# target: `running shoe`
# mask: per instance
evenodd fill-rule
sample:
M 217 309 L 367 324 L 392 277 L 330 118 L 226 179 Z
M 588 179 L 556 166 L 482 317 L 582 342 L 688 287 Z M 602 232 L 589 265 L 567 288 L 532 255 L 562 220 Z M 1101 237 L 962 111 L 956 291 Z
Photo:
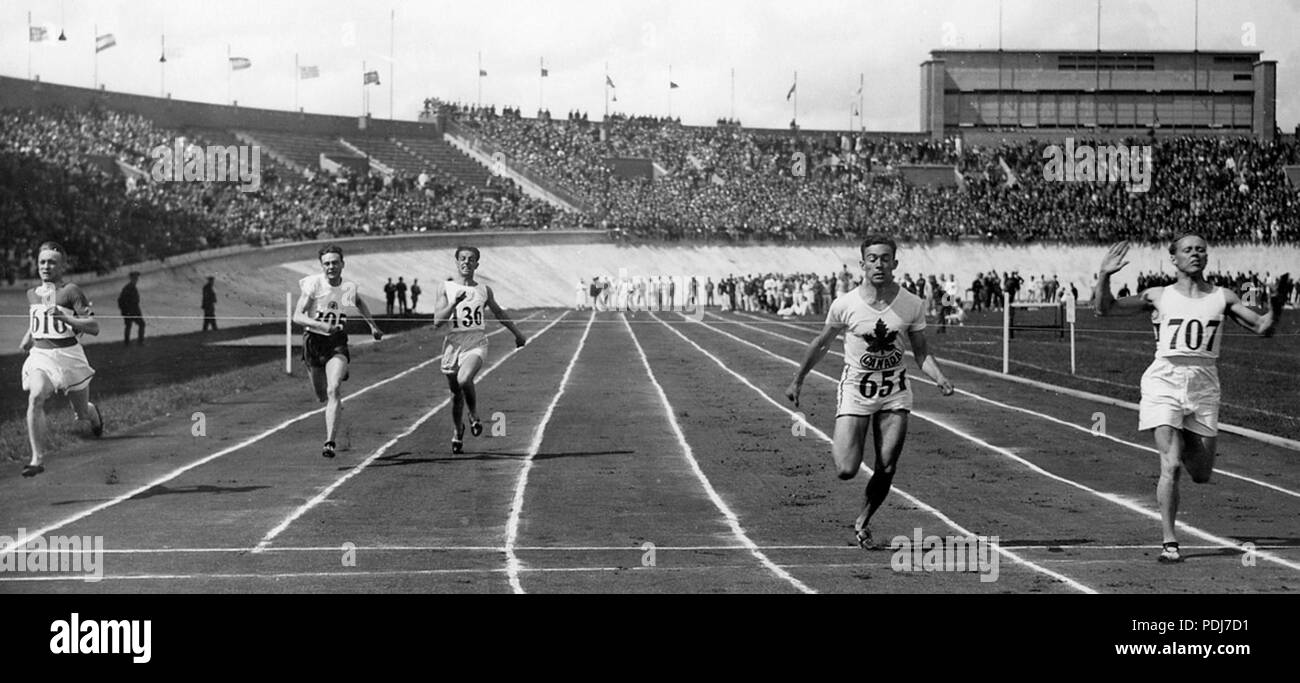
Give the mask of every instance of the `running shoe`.
M 1180 552 L 1179 544 L 1175 542 L 1167 542 L 1163 544 L 1162 552 L 1158 558 L 1158 562 L 1162 564 L 1171 564 L 1183 562 L 1183 558 Z
M 336 455 L 336 443 L 333 441 L 329 441 L 324 444 L 321 455 L 326 458 L 334 458 Z
M 472 420 L 470 427 L 471 434 L 476 437 L 480 436 L 483 431 L 483 427 L 482 422 L 476 418 Z

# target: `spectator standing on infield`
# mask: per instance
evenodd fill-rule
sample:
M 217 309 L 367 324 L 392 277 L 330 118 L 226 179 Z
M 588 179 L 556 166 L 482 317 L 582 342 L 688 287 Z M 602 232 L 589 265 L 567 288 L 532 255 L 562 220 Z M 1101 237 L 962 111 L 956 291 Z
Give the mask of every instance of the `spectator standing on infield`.
M 117 302 L 124 324 L 124 345 L 129 345 L 131 333 L 131 328 L 133 323 L 138 326 L 138 341 L 139 345 L 144 345 L 145 323 L 140 304 L 140 298 L 137 287 L 140 274 L 134 271 L 129 274 L 130 281 L 121 289 Z
M 204 316 L 202 331 L 206 332 L 210 326 L 213 331 L 218 330 L 215 314 L 215 309 L 216 297 L 214 289 L 214 277 L 210 275 L 202 289 L 202 295 L 201 306 Z

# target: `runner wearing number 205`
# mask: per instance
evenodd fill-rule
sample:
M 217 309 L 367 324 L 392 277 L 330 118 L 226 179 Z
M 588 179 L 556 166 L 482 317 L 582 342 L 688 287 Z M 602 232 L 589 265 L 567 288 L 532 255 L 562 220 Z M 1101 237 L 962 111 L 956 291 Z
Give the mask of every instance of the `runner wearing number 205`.
M 524 346 L 527 340 L 497 303 L 491 287 L 476 281 L 474 277 L 480 262 L 480 252 L 476 247 L 460 246 L 455 250 L 458 278 L 449 278 L 435 307 L 435 327 L 450 322 L 451 328 L 444 339 L 441 369 L 447 379 L 452 396 L 452 418 L 454 427 L 452 453 L 462 453 L 465 427 L 462 418 L 464 411 L 468 407 L 471 434 L 480 436 L 484 428 L 477 414 L 477 404 L 474 380 L 486 360 L 488 341 L 485 332 L 485 309 L 490 310 L 501 323 L 514 334 L 517 348 Z
M 875 548 L 868 523 L 889 493 L 906 435 L 908 415 L 912 406 L 912 385 L 906 374 L 902 336 L 906 334 L 919 369 L 937 384 L 945 397 L 954 391 L 928 350 L 923 331 L 926 327 L 925 302 L 897 285 L 892 276 L 898 263 L 896 242 L 886 235 L 869 235 L 861 244 L 863 284 L 837 298 L 830 307 L 825 326 L 806 351 L 802 365 L 786 392 L 797 407 L 803 380 L 822 358 L 840 332 L 845 331 L 845 364 L 837 394 L 837 414 L 831 451 L 841 480 L 853 479 L 859 470 L 864 457 L 867 431 L 874 425 L 875 470 L 866 487 L 862 509 L 854 524 L 857 544 L 865 549 Z

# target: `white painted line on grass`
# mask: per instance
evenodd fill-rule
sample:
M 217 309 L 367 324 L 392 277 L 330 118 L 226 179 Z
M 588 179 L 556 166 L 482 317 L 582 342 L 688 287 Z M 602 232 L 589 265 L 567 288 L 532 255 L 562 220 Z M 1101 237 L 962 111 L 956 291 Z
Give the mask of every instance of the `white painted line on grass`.
M 358 474 L 400 440 L 407 437 L 451 402 L 450 395 L 415 421 L 405 430 L 382 445 L 356 466 L 352 468 L 291 513 L 284 520 L 265 535 L 262 539 L 250 552 L 263 553 L 272 541 L 298 519 L 326 499 L 343 484 Z M 513 350 L 479 373 L 478 377 L 485 377 L 506 361 L 514 357 L 518 350 Z M 566 312 L 533 335 L 533 340 L 542 335 L 564 318 Z
M 1099 437 L 1137 449 L 1158 455 L 1159 451 L 1155 448 L 1122 439 L 1103 433 L 1098 433 L 1089 428 L 1074 424 L 1050 415 L 999 401 L 959 388 L 955 392 L 995 406 L 1029 415 L 1088 434 L 1094 437 Z M 1222 475 L 1266 488 L 1290 496 L 1300 498 L 1300 492 L 1231 471 L 1217 467 L 1213 470 Z M 784 340 L 807 345 L 812 340 L 801 340 L 757 327 L 741 323 L 741 326 Z M 914 381 L 918 381 L 933 386 L 933 382 L 923 377 L 913 377 Z M 831 350 L 830 352 L 843 358 L 843 353 Z
M 912 414 L 962 438 L 1020 463 L 1036 473 L 1126 508 L 1144 516 L 1160 521 L 1160 513 L 1149 509 L 1119 495 L 1094 489 L 1086 485 L 1048 471 L 1006 449 L 994 445 L 925 414 L 914 410 Z M 1178 528 L 1212 543 L 1243 552 L 1249 552 L 1235 541 L 1219 536 L 1179 521 Z M 791 365 L 798 367 L 798 363 L 708 324 L 708 329 L 751 347 Z M 1300 563 L 1292 562 L 1267 552 L 1253 550 L 1253 554 L 1258 557 L 1300 572 Z M 815 370 L 813 374 L 833 383 L 838 383 L 837 379 Z
M 1002 380 L 1010 381 L 1044 390 L 1137 411 L 1139 407 L 1137 404 L 1106 396 L 1041 382 L 1013 375 L 1005 375 L 1000 372 L 951 360 L 945 358 L 944 363 L 972 372 Z M 1288 449 L 1300 451 L 1300 441 L 1290 439 L 1247 428 L 1220 422 L 1218 426 L 1219 430 Z M 745 313 L 740 313 L 750 318 L 772 324 L 785 326 L 806 331 L 805 328 L 786 322 L 767 321 L 760 317 Z
M 31 540 L 90 516 L 105 509 L 115 506 L 151 489 L 174 479 L 184 473 L 253 444 L 291 425 L 323 412 L 326 408 L 322 407 L 301 414 L 239 443 L 216 452 L 174 470 L 132 490 L 61 520 L 28 533 L 0 550 L 0 556 L 7 554 Z M 440 360 L 439 356 L 413 366 L 384 380 L 372 384 L 344 397 L 342 401 L 349 401 L 371 390 L 392 382 Z M 534 316 L 531 315 L 517 322 L 524 322 Z M 502 331 L 498 329 L 487 336 L 491 336 Z
M 558 388 L 536 429 L 521 470 L 517 479 L 505 536 L 506 569 L 509 583 L 515 594 L 525 594 L 519 578 L 522 565 L 515 552 L 527 481 L 536 456 L 540 449 L 546 427 L 553 414 L 555 408 L 564 392 L 574 367 L 584 347 L 595 317 L 594 309 L 590 315 L 579 343 L 563 374 Z

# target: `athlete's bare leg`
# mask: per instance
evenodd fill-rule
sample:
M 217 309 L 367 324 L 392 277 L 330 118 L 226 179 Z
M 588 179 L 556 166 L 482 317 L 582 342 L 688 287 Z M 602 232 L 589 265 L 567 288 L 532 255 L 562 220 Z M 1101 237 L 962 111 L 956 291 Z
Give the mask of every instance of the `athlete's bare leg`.
M 906 435 L 909 413 L 905 411 L 882 411 L 875 414 L 874 419 L 873 442 L 876 455 L 873 474 L 866 487 L 864 494 L 864 509 L 854 524 L 860 528 L 865 528 L 886 498 L 891 489 L 898 459 L 902 451 Z
M 328 360 L 324 372 L 326 380 L 326 404 L 325 415 L 327 434 L 326 442 L 335 442 L 341 420 L 341 383 L 348 370 L 348 360 L 339 354 Z
M 463 437 L 464 427 L 462 420 L 464 410 L 465 398 L 457 374 L 453 373 L 445 374 L 452 397 L 452 409 L 451 413 L 454 429 L 454 440 L 460 441 Z
M 476 392 L 474 381 L 483 364 L 482 356 L 470 355 L 459 369 L 457 380 L 464 398 L 465 405 L 468 411 L 471 422 L 477 422 L 479 418 L 477 413 Z
M 93 404 L 89 402 L 89 391 L 87 387 L 82 389 L 68 392 L 68 398 L 71 405 L 78 420 L 85 420 L 91 424 L 92 429 L 97 429 L 97 434 L 102 432 L 102 421 L 97 427 L 96 422 L 102 420 L 102 416 L 99 415 L 97 410 L 93 410 Z
M 1175 523 L 1179 502 L 1178 482 L 1181 474 L 1183 449 L 1182 431 L 1166 424 L 1155 427 L 1155 439 L 1157 448 L 1160 454 L 1160 474 L 1157 487 L 1157 500 L 1161 515 L 1163 539 L 1165 543 L 1177 543 Z
M 30 381 L 29 400 L 27 414 L 27 426 L 32 455 L 30 465 L 35 468 L 42 465 L 45 455 L 43 448 L 48 439 L 48 422 L 45 409 L 45 403 L 54 393 L 54 386 L 47 376 L 42 372 L 33 372 Z
M 854 478 L 860 470 L 865 444 L 865 437 L 871 422 L 871 417 L 846 415 L 837 417 L 832 440 L 832 454 L 839 479 L 846 480 Z
M 310 381 L 318 401 L 322 403 L 326 402 L 328 398 L 327 389 L 327 376 L 324 368 L 308 365 L 307 367 Z

